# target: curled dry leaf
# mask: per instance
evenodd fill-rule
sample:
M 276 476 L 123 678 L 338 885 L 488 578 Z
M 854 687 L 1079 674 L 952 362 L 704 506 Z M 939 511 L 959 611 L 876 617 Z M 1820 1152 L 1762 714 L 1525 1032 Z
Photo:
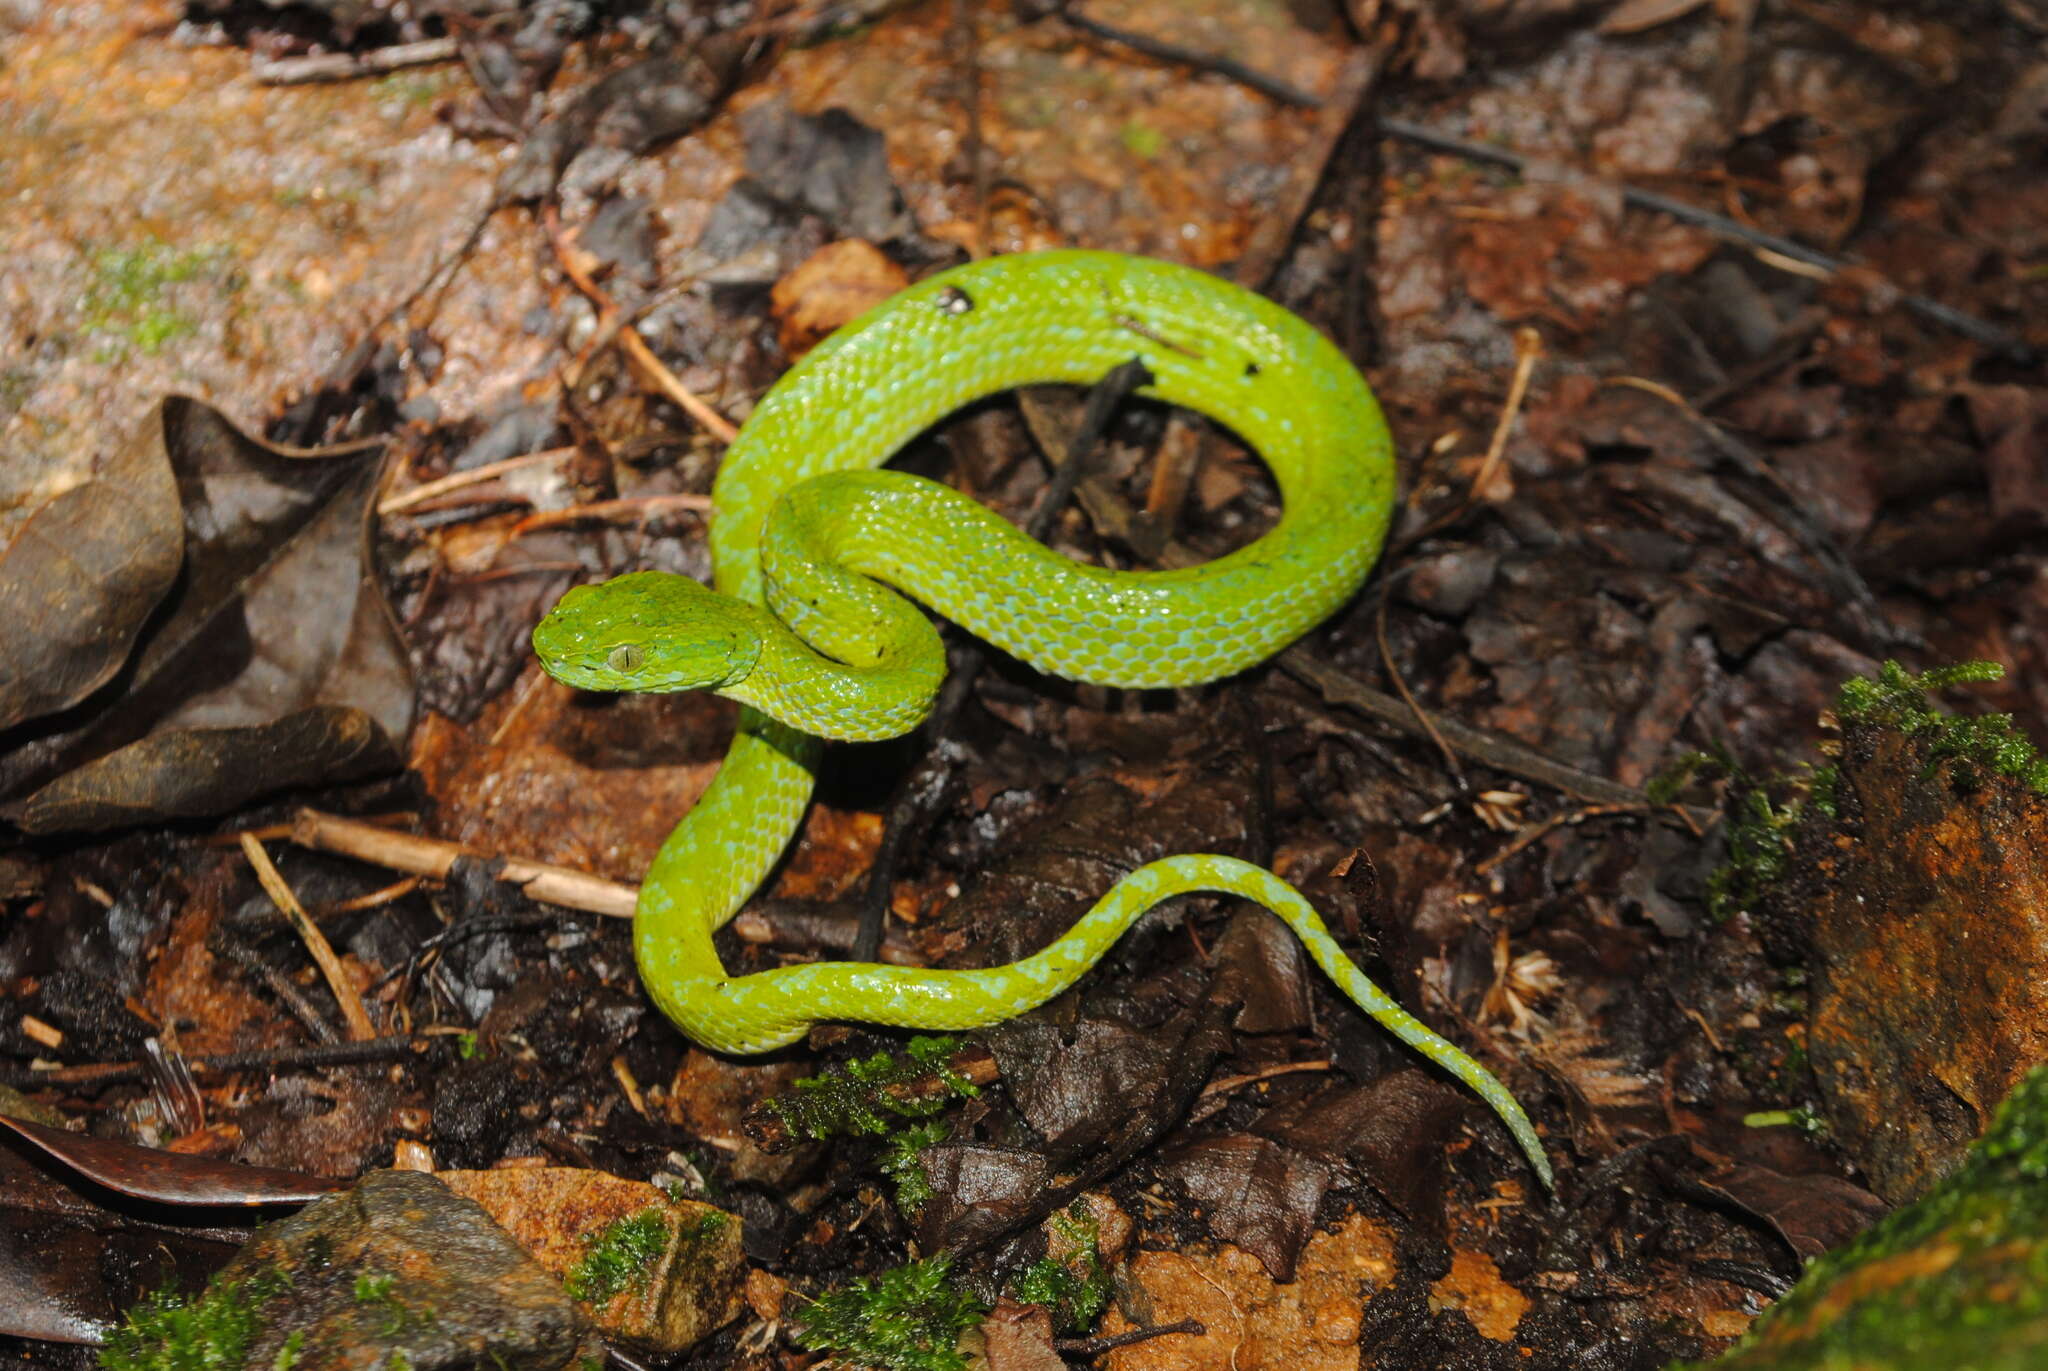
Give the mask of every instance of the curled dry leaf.
M 154 601 L 141 605 L 131 650 L 96 692 L 45 723 L 16 729 L 16 746 L 0 757 L 0 796 L 15 797 L 4 813 L 40 833 L 220 813 L 282 787 L 356 778 L 397 762 L 393 741 L 409 728 L 414 696 L 407 660 L 370 565 L 365 534 L 377 467 L 358 447 L 324 452 L 271 446 L 243 433 L 210 405 L 172 396 L 158 406 L 138 437 L 132 459 L 136 488 L 157 487 L 150 517 L 171 520 L 182 554 Z M 49 610 L 61 628 L 68 615 Z
M 265 792 L 348 781 L 396 769 L 403 761 L 389 736 L 362 710 L 338 705 L 314 705 L 265 724 L 219 729 L 177 729 L 159 732 L 68 773 L 6 812 L 29 833 L 99 831 L 162 817 L 219 814 Z
M 0 559 L 0 620 L 9 626 L 9 650 L 0 656 L 0 729 L 72 706 L 108 682 L 128 656 L 141 629 L 178 574 L 183 545 L 176 486 L 165 453 L 166 410 L 161 404 L 130 440 L 109 457 L 94 480 L 61 493 L 31 517 Z

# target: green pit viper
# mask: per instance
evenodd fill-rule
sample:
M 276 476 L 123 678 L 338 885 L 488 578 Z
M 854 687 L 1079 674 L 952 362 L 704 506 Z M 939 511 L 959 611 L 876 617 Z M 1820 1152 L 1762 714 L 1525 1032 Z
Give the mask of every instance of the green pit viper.
M 823 1018 L 940 1030 L 986 1027 L 1038 1007 L 1074 983 L 1151 906 L 1183 892 L 1223 892 L 1259 902 L 1288 923 L 1326 974 L 1373 1019 L 1476 1092 L 1504 1122 L 1548 1187 L 1551 1169 L 1529 1118 L 1495 1076 L 1409 1014 L 1358 970 L 1302 895 L 1270 871 L 1224 855 L 1178 855 L 1125 876 L 1064 936 L 1026 960 L 981 970 L 936 970 L 826 961 L 729 977 L 712 939 L 762 882 L 793 836 L 810 798 L 821 739 L 870 740 L 905 734 L 926 717 L 945 670 L 935 627 L 898 590 L 1042 672 L 1079 681 L 1128 688 L 1193 686 L 1244 670 L 1280 651 L 1351 597 L 1375 561 L 1393 505 L 1393 444 L 1374 396 L 1350 362 L 1312 326 L 1266 299 L 1194 269 L 1112 253 L 1068 250 L 998 257 L 943 272 L 899 293 L 818 345 L 765 395 L 730 448 L 713 489 L 714 590 L 669 573 L 639 572 L 568 592 L 532 634 L 543 667 L 564 684 L 592 690 L 712 690 L 743 704 L 737 735 L 712 785 L 661 847 L 639 891 L 634 938 L 643 985 L 689 1036 L 714 1050 L 752 1054 L 790 1043 Z M 1194 569 L 1116 572 L 1061 557 L 969 498 L 932 480 L 877 468 L 911 438 L 968 403 L 1036 382 L 1087 384 L 1136 356 L 1156 379 L 1145 393 L 1218 419 L 1255 448 L 1272 470 L 1284 500 L 1278 525 L 1246 547 Z

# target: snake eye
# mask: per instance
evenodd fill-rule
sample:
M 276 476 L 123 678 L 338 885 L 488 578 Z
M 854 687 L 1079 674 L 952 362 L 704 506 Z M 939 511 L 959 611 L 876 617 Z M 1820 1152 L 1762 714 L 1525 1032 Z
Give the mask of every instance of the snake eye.
M 607 665 L 612 671 L 628 675 L 638 670 L 644 663 L 645 653 L 639 645 L 627 643 L 615 645 L 609 652 L 606 659 Z

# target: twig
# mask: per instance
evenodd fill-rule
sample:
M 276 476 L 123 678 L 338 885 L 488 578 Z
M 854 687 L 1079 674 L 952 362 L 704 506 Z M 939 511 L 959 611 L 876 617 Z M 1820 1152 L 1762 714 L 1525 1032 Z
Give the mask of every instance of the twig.
M 1282 1076 L 1292 1074 L 1331 1071 L 1335 1064 L 1327 1060 L 1279 1063 L 1250 1073 L 1217 1079 L 1205 1085 L 1198 1100 L 1206 1102 L 1244 1087 Z
M 557 922 L 557 916 L 540 911 L 477 916 L 453 923 L 420 942 L 400 965 L 388 970 L 371 987 L 376 990 L 395 979 L 410 978 L 427 962 L 453 944 L 484 934 L 548 926 Z
M 1646 804 L 1596 804 L 1558 813 L 1520 830 L 1506 846 L 1474 867 L 1475 874 L 1483 876 L 1559 827 L 1579 824 L 1589 818 L 1613 815 L 1646 813 L 1652 808 Z
M 254 837 L 243 834 L 240 845 L 265 891 L 299 934 L 339 1004 L 351 1041 L 367 1041 L 378 1036 L 366 1008 L 325 936 L 306 912 L 261 845 Z
M 617 340 L 629 363 L 646 383 L 650 383 L 721 442 L 730 445 L 739 430 L 687 387 L 662 363 L 638 332 L 637 326 L 630 324 L 617 332 Z M 564 274 L 597 310 L 600 333 L 609 329 L 620 312 L 617 303 L 585 272 L 576 257 L 575 250 L 553 204 L 542 206 L 543 224 Z
M 1469 489 L 1467 503 L 1486 500 L 1490 482 L 1502 459 L 1514 423 L 1522 408 L 1533 371 L 1543 352 L 1541 335 L 1532 328 L 1525 326 L 1517 329 L 1514 338 L 1516 361 L 1508 395 L 1503 406 L 1487 451 Z
M 1306 147 L 1289 158 L 1289 180 L 1271 200 L 1271 211 L 1261 216 L 1232 272 L 1233 279 L 1248 288 L 1262 291 L 1269 286 L 1328 172 L 1338 147 L 1363 114 L 1380 70 L 1378 55 L 1364 48 L 1354 50 L 1345 60 Z
M 291 978 L 269 963 L 249 944 L 223 926 L 208 941 L 208 947 L 259 980 L 305 1028 L 319 1044 L 333 1044 L 342 1040 L 331 1023 L 327 1021 L 305 992 Z
M 703 494 L 675 493 L 621 498 L 568 506 L 554 510 L 538 511 L 523 518 L 514 526 L 513 537 L 519 537 L 535 531 L 590 520 L 609 521 L 626 517 L 643 520 L 669 510 L 685 510 L 708 514 L 712 508 L 711 497 Z
M 369 863 L 439 880 L 446 879 L 457 862 L 463 859 L 496 863 L 496 878 L 519 886 L 530 899 L 611 917 L 631 918 L 637 895 L 636 889 L 569 868 L 520 858 L 497 858 L 457 844 L 398 832 L 304 808 L 294 816 L 291 838 L 298 845 L 349 856 Z
M 250 74 L 262 84 L 285 85 L 352 80 L 412 66 L 436 64 L 459 58 L 458 40 L 452 36 L 391 45 L 360 53 L 325 53 L 299 57 L 272 59 L 259 56 L 251 61 Z
M 401 880 L 361 895 L 319 906 L 315 912 L 315 917 L 322 918 L 379 907 L 396 901 L 418 889 L 422 879 L 416 876 L 407 876 Z M 289 836 L 289 829 L 279 836 Z
M 970 257 L 978 261 L 988 255 L 991 226 L 991 175 L 982 119 L 983 80 L 977 0 L 952 0 L 950 19 L 952 44 L 964 113 L 963 151 L 968 161 L 974 204 L 973 235 L 968 249 Z
M 399 1060 L 432 1041 L 431 1037 L 397 1035 L 366 1040 L 292 1048 L 264 1049 L 236 1053 L 186 1057 L 187 1066 L 195 1075 L 215 1077 L 249 1071 L 268 1072 Z M 143 1080 L 149 1067 L 141 1061 L 78 1065 L 6 1074 L 5 1082 L 20 1088 L 50 1085 L 94 1086 Z
M 1466 782 L 1455 751 L 1406 685 L 1391 652 L 1386 629 L 1387 620 L 1386 601 L 1383 597 L 1379 601 L 1375 616 L 1375 636 L 1383 667 L 1396 689 L 1415 727 L 1437 747 L 1452 778 L 1460 791 L 1466 790 Z
M 1669 387 L 1638 377 L 1615 377 L 1607 383 L 1648 393 L 1673 406 L 1688 425 L 1723 457 L 1750 479 L 1782 497 L 1774 516 L 1821 566 L 1831 587 L 1845 603 L 1856 630 L 1882 645 L 1925 647 L 1919 636 L 1891 622 L 1871 589 L 1832 536 L 1807 511 L 1768 461 L 1717 423 L 1705 417 Z
M 1081 1339 L 1061 1339 L 1054 1342 L 1054 1350 L 1063 1356 L 1090 1359 L 1120 1348 L 1170 1334 L 1185 1334 L 1198 1337 L 1207 1335 L 1206 1325 L 1193 1318 L 1186 1318 L 1173 1323 L 1134 1329 L 1121 1334 Z
M 548 464 L 576 454 L 578 449 L 572 446 L 544 450 L 485 464 L 429 481 L 379 503 L 376 511 L 378 515 L 387 517 L 454 491 L 485 483 L 506 475 L 535 466 Z
M 1607 778 L 1584 772 L 1517 742 L 1437 714 L 1428 716 L 1437 736 L 1463 756 L 1495 770 L 1556 789 L 1594 803 L 1647 807 L 1648 801 L 1640 791 Z M 1298 644 L 1280 655 L 1278 663 L 1295 677 L 1318 691 L 1328 703 L 1350 707 L 1414 736 L 1427 736 L 1407 704 L 1393 696 L 1374 690 Z
M 1163 61 L 1217 73 L 1285 104 L 1312 109 L 1321 105 L 1319 99 L 1275 77 L 1269 76 L 1230 58 L 1185 47 L 1143 34 L 1115 27 L 1077 12 L 1071 3 L 1060 3 L 1056 11 L 1066 23 L 1092 35 Z

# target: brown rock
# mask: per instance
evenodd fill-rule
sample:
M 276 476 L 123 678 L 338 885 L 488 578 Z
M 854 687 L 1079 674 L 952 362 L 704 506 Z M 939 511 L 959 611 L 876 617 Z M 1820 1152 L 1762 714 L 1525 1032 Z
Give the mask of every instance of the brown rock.
M 437 1177 L 451 1189 L 476 1201 L 531 1251 L 542 1267 L 559 1280 L 566 1280 L 591 1252 L 592 1243 L 612 1224 L 654 1211 L 667 1231 L 659 1252 L 646 1263 L 643 1275 L 607 1298 L 582 1304 L 601 1332 L 659 1357 L 677 1354 L 736 1317 L 742 1309 L 746 1267 L 741 1245 L 741 1219 L 709 1205 L 671 1199 L 655 1186 L 598 1172 L 573 1168 L 521 1168 L 504 1170 L 443 1172 Z
M 1952 761 L 1929 770 L 1925 744 L 1895 730 L 1850 729 L 1836 793 L 1840 824 L 1802 840 L 1818 878 L 1800 882 L 1801 916 L 1810 919 L 1811 1057 L 1837 1138 L 1866 1171 L 1876 1192 L 1896 1204 L 1916 1198 L 1952 1168 L 2029 1066 L 2048 1057 L 2048 804 L 2023 786 Z

